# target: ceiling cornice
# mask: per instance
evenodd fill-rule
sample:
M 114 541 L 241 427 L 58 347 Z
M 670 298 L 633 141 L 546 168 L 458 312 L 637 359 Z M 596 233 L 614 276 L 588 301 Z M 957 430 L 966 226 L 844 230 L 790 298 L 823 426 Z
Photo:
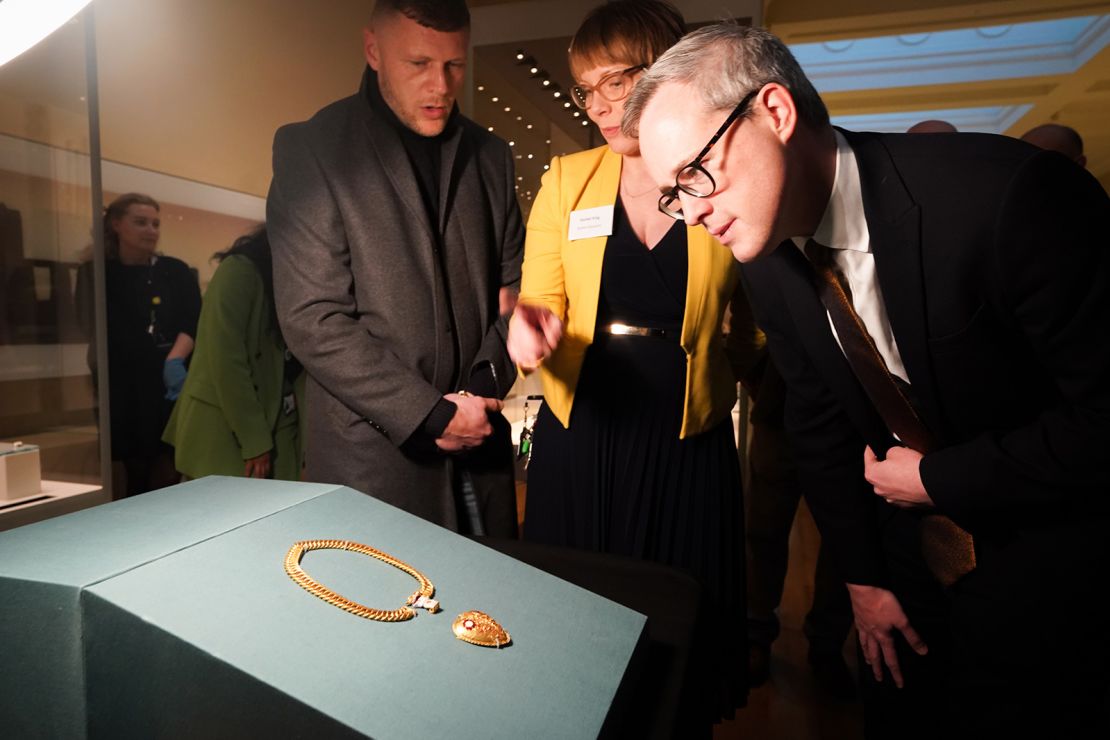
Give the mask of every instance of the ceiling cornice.
M 994 2 L 960 2 L 956 0 L 916 0 L 912 3 L 900 3 L 887 0 L 839 0 L 835 3 L 824 0 L 767 0 L 764 7 L 764 25 L 789 44 L 831 40 L 914 33 L 1078 16 L 1110 13 L 1110 2 L 1086 0 L 1002 0 Z

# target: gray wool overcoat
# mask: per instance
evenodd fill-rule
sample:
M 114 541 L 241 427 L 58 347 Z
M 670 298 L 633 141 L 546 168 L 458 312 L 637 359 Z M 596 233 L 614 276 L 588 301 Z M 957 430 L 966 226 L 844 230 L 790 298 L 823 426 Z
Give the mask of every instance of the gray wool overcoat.
M 442 149 L 438 235 L 434 231 L 400 136 L 366 100 L 365 82 L 361 93 L 333 103 L 305 122 L 285 125 L 276 132 L 273 149 L 274 174 L 267 203 L 277 309 L 287 344 L 309 372 L 307 392 L 307 473 L 309 480 L 347 485 L 451 529 L 459 529 L 457 479 L 460 468 L 471 468 L 489 535 L 514 536 L 516 531 L 511 449 L 505 421 L 498 417 L 498 433 L 473 455 L 455 456 L 432 450 L 415 453 L 406 444 L 445 393 L 461 389 L 474 365 L 491 361 L 504 396 L 516 375 L 504 345 L 508 319 L 499 315 L 499 289 L 519 286 L 524 230 L 515 196 L 513 159 L 507 144 L 460 115 Z M 444 291 L 441 272 L 452 264 Z M 449 257 L 436 256 L 438 243 Z

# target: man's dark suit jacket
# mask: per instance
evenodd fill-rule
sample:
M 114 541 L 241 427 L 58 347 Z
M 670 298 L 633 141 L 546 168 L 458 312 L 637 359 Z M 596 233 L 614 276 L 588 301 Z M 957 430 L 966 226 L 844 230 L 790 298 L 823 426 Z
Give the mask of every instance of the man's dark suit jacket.
M 453 457 L 440 454 L 409 455 L 400 447 L 416 433 L 444 394 L 462 388 L 472 367 L 488 359 L 496 370 L 503 396 L 516 376 L 505 347 L 506 320 L 499 316 L 498 289 L 519 286 L 523 229 L 514 189 L 514 171 L 509 146 L 461 115 L 443 145 L 438 226 L 432 228 L 413 168 L 396 130 L 371 107 L 364 91 L 323 108 L 309 121 L 281 127 L 274 140 L 274 177 L 266 206 L 274 258 L 275 295 L 282 329 L 289 347 L 309 372 L 307 469 L 310 480 L 346 484 L 442 525 L 457 529 L 456 504 L 452 489 Z M 497 512 L 486 512 L 488 533 L 515 536 L 515 501 L 504 500 Z M 512 496 L 511 453 L 506 442 L 494 467 Z M 443 294 L 442 268 L 465 260 L 466 269 L 447 275 L 448 294 Z M 436 250 L 440 243 L 449 256 L 441 261 Z
M 940 442 L 940 448 L 924 458 L 919 472 L 936 508 L 976 535 L 977 546 L 988 547 L 1106 516 L 1110 496 L 1110 344 L 1104 336 L 1110 321 L 1110 205 L 1097 180 L 1062 157 L 1004 137 L 974 134 L 913 136 L 843 132 L 858 158 L 864 206 L 879 283 L 920 416 Z M 882 529 L 900 513 L 874 494 L 862 475 L 865 443 L 881 453 L 894 442 L 854 376 L 836 342 L 814 288 L 808 263 L 793 243 L 785 242 L 769 255 L 742 267 L 758 322 L 768 335 L 773 358 L 788 384 L 787 419 L 808 501 L 846 582 L 887 586 L 889 576 Z

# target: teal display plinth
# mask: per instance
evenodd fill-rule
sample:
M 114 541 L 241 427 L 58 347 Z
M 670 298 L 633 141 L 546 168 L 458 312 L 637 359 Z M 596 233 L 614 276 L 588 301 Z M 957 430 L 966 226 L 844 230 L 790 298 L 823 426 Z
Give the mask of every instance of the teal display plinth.
M 327 485 L 207 478 L 0 534 L 0 737 L 324 737 L 581 738 L 597 736 L 645 625 L 644 616 L 348 488 Z M 350 539 L 383 550 L 422 571 L 434 582 L 444 611 L 400 623 L 376 622 L 353 616 L 308 594 L 289 579 L 281 563 L 295 540 Z M 355 553 L 323 549 L 304 556 L 304 570 L 326 586 L 360 603 L 383 609 L 399 608 L 417 582 L 396 568 Z M 512 634 L 513 644 L 505 649 L 480 648 L 455 639 L 450 626 L 455 614 L 474 609 L 492 614 Z

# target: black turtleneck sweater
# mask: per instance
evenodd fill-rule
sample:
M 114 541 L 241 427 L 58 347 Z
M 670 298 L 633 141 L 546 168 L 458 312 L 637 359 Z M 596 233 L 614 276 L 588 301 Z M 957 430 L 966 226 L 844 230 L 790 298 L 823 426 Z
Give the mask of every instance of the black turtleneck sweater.
M 452 109 L 443 131 L 435 136 L 424 136 L 412 130 L 401 121 L 382 96 L 376 72 L 368 66 L 364 78 L 363 90 L 369 106 L 398 133 L 416 177 L 432 231 L 436 238 L 436 256 L 439 261 L 444 293 L 447 297 L 447 318 L 452 336 L 456 336 L 455 318 L 451 309 L 449 272 L 444 253 L 444 243 L 439 215 L 440 201 L 440 176 L 442 165 L 442 149 L 444 142 L 454 134 L 459 114 L 457 105 Z M 406 442 L 406 446 L 425 451 L 435 450 L 434 441 L 441 436 L 457 410 L 456 404 L 441 398 L 425 420 L 421 430 Z M 456 342 L 454 364 L 459 366 L 458 347 Z
M 434 233 L 439 234 L 439 180 L 442 159 L 441 152 L 444 141 L 454 133 L 459 113 L 457 105 L 452 109 L 443 131 L 435 136 L 424 136 L 412 130 L 399 119 L 382 96 L 376 72 L 367 66 L 364 88 L 367 100 L 372 109 L 393 127 L 399 135 L 415 174 Z

